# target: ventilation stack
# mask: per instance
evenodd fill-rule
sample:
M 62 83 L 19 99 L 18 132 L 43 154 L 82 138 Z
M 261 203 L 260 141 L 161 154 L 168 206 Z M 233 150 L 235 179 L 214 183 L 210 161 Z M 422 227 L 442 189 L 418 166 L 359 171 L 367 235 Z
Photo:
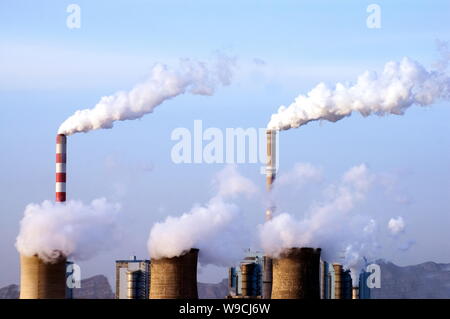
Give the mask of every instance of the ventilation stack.
M 343 268 L 342 264 L 336 263 L 333 264 L 334 274 L 334 280 L 335 294 L 335 298 L 333 299 L 344 299 L 343 296 L 343 279 L 342 281 L 343 273 Z
M 320 299 L 320 256 L 321 248 L 290 248 L 281 253 L 280 257 L 273 259 L 273 276 L 272 299 Z
M 197 284 L 197 271 L 198 249 L 192 249 L 188 252 L 178 257 L 169 258 L 153 259 L 151 263 L 150 299 L 198 299 Z
M 20 290 L 20 299 L 64 299 L 66 296 L 66 257 L 61 255 L 54 263 L 46 263 L 37 256 L 20 256 L 21 271 Z M 66 201 L 66 158 L 67 140 L 65 135 L 59 134 L 56 139 L 56 202 L 62 203 Z

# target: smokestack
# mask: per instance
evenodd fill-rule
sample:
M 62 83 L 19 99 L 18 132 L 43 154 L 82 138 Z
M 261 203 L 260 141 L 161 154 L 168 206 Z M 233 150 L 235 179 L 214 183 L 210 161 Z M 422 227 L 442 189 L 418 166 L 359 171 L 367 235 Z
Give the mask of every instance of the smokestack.
M 56 138 L 56 202 L 66 202 L 66 159 L 67 139 L 64 134 L 58 134 Z
M 197 284 L 197 271 L 198 249 L 192 249 L 188 252 L 178 257 L 169 258 L 153 259 L 151 263 L 150 299 L 198 299 Z
M 266 130 L 267 144 L 266 146 L 267 150 L 266 178 L 266 187 L 269 194 L 269 206 L 266 211 L 265 217 L 266 221 L 272 220 L 272 214 L 275 209 L 274 205 L 270 198 L 270 194 L 276 175 L 276 130 Z M 264 256 L 263 288 L 263 299 L 271 299 L 272 289 L 272 279 L 273 275 L 272 270 L 273 266 L 272 259 L 268 256 Z
M 36 255 L 30 256 L 20 255 L 21 263 L 21 278 L 20 299 L 64 299 L 66 288 L 66 257 L 60 254 L 60 256 L 54 263 L 46 263 Z M 66 201 L 66 150 L 67 141 L 66 136 L 62 134 L 58 134 L 56 138 L 56 201 L 61 203 Z
M 21 271 L 20 294 L 20 299 L 64 299 L 66 292 L 66 260 L 63 256 L 53 263 L 44 263 L 41 259 L 36 256 L 27 256 L 21 255 Z
M 273 183 L 275 179 L 276 175 L 276 138 L 276 130 L 266 130 L 267 142 L 267 153 L 266 176 L 266 187 L 269 193 L 272 189 Z M 272 214 L 269 214 L 266 219 L 270 220 Z M 269 208 L 272 209 L 272 207 Z
M 342 280 L 343 272 L 343 268 L 342 264 L 336 263 L 333 264 L 334 271 L 335 281 L 334 279 L 335 289 L 335 298 L 333 299 L 344 299 L 343 296 L 343 284 Z
M 286 250 L 277 258 L 273 259 L 273 276 L 272 299 L 320 299 L 320 280 L 319 276 L 320 268 L 320 256 L 321 248 L 291 248 Z
M 359 299 L 359 287 L 353 287 L 352 290 L 352 299 Z

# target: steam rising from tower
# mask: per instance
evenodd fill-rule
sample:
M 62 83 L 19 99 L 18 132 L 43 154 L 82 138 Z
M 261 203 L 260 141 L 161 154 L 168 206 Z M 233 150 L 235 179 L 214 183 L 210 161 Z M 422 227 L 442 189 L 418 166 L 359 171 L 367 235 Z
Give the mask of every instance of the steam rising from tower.
M 181 60 L 178 68 L 172 69 L 163 64 L 156 64 L 151 71 L 149 78 L 144 82 L 137 85 L 129 91 L 121 91 L 109 96 L 102 97 L 98 103 L 91 109 L 78 110 L 61 124 L 58 133 L 68 135 L 80 132 L 88 132 L 92 130 L 112 128 L 116 121 L 132 120 L 140 118 L 149 113 L 165 101 L 187 92 L 198 95 L 213 95 L 217 86 L 230 84 L 234 59 L 224 56 L 220 56 L 214 63 L 206 63 L 187 59 Z
M 402 115 L 412 105 L 428 106 L 441 99 L 450 99 L 450 79 L 444 71 L 428 71 L 420 64 L 408 58 L 403 58 L 401 62 L 387 62 L 381 75 L 374 72 L 366 72 L 359 76 L 356 83 L 352 85 L 337 83 L 334 89 L 330 89 L 326 84 L 320 83 L 306 95 L 299 95 L 290 106 L 280 106 L 277 113 L 273 114 L 267 128 L 273 130 L 286 130 L 304 125 L 312 121 L 323 120 L 335 122 L 349 116 L 354 112 L 359 112 L 362 116 L 391 114 Z

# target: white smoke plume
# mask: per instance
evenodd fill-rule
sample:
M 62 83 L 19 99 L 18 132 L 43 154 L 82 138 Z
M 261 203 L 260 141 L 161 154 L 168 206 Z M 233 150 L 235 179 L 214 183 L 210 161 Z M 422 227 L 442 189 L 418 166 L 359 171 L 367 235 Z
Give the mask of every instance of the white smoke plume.
M 375 175 L 370 172 L 366 165 L 362 164 L 349 169 L 342 177 L 339 183 L 330 185 L 325 191 L 326 199 L 313 205 L 302 218 L 296 218 L 290 214 L 284 213 L 277 215 L 272 219 L 259 227 L 259 234 L 261 246 L 266 254 L 276 257 L 284 250 L 291 247 L 322 247 L 322 254 L 324 259 L 330 261 L 343 261 L 344 265 L 355 269 L 355 275 L 364 254 L 370 254 L 378 247 L 374 236 L 377 229 L 375 220 L 369 219 L 362 215 L 354 212 L 357 205 L 365 199 L 375 180 Z
M 225 266 L 237 261 L 242 257 L 243 250 L 249 242 L 249 233 L 237 219 L 240 215 L 240 211 L 237 205 L 228 200 L 239 195 L 256 193 L 256 187 L 252 182 L 239 174 L 234 166 L 229 166 L 217 174 L 215 181 L 217 188 L 217 194 L 204 205 L 195 205 L 189 212 L 177 217 L 168 216 L 164 222 L 154 224 L 150 232 L 148 243 L 148 248 L 151 258 L 157 259 L 167 257 L 169 258 L 179 256 L 193 248 L 200 248 L 199 261 L 202 265 L 212 264 L 218 266 Z
M 404 219 L 400 216 L 396 218 L 391 218 L 388 223 L 388 228 L 390 231 L 392 235 L 397 235 L 405 231 L 405 224 Z
M 330 240 L 330 236 L 340 236 L 346 232 L 345 227 L 349 222 L 348 215 L 357 203 L 365 197 L 373 180 L 373 176 L 369 171 L 366 165 L 363 164 L 352 168 L 343 175 L 341 182 L 337 185 L 331 185 L 326 191 L 328 197 L 323 203 L 315 204 L 302 220 L 296 220 L 292 215 L 285 213 L 276 216 L 271 220 L 262 225 L 260 229 L 260 236 L 262 247 L 267 254 L 274 256 L 279 255 L 284 249 L 292 247 L 321 247 Z
M 319 181 L 322 179 L 323 175 L 322 169 L 318 168 L 313 165 L 309 163 L 296 163 L 293 169 L 289 173 L 281 174 L 276 180 L 275 178 L 275 183 L 276 187 L 285 185 L 290 184 L 295 184 L 296 186 L 300 186 L 307 182 L 314 181 Z
M 165 101 L 187 92 L 198 95 L 213 95 L 217 86 L 230 84 L 234 59 L 220 55 L 215 63 L 207 63 L 186 59 L 180 60 L 179 67 L 174 69 L 162 64 L 156 64 L 152 69 L 149 78 L 144 82 L 137 85 L 129 91 L 119 91 L 112 95 L 102 97 L 98 103 L 91 109 L 78 110 L 61 124 L 58 133 L 68 135 L 80 132 L 87 132 L 98 129 L 109 129 L 113 127 L 115 121 L 134 120 L 142 117 L 146 114 L 150 113 L 159 105 Z
M 404 58 L 399 62 L 387 62 L 382 73 L 371 72 L 367 71 L 359 76 L 355 84 L 351 85 L 337 83 L 335 88 L 329 88 L 325 83 L 320 83 L 306 95 L 299 95 L 292 104 L 287 107 L 283 105 L 279 108 L 277 113 L 273 114 L 268 124 L 268 129 L 279 130 L 285 130 L 298 127 L 317 120 L 324 120 L 335 122 L 349 116 L 354 112 L 358 112 L 365 117 L 374 114 L 381 116 L 388 114 L 402 115 L 412 105 L 428 106 L 441 99 L 448 99 L 450 95 L 450 79 L 444 71 L 428 71 L 420 64 L 408 58 Z M 447 65 L 441 61 L 442 67 Z
M 21 254 L 28 256 L 37 255 L 46 262 L 53 262 L 61 255 L 79 260 L 85 260 L 90 258 L 102 251 L 113 247 L 117 243 L 119 231 L 118 222 L 120 205 L 109 203 L 103 197 L 92 201 L 88 206 L 79 201 L 69 201 L 65 203 L 56 203 L 47 200 L 39 204 L 29 204 L 26 208 L 20 224 L 20 231 L 16 241 L 16 247 Z

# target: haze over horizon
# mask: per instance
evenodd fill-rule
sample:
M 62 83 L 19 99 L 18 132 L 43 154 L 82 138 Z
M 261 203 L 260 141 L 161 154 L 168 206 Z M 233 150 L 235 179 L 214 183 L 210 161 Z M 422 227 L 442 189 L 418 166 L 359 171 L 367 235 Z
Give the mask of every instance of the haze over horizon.
M 188 3 L 177 1 L 144 3 L 137 1 L 76 1 L 81 8 L 81 29 L 68 29 L 66 23 L 68 1 L 2 1 L 0 5 L 0 143 L 3 155 L 0 159 L 0 214 L 1 254 L 6 257 L 1 266 L 0 287 L 19 282 L 19 255 L 14 245 L 26 205 L 54 199 L 54 141 L 59 125 L 77 110 L 94 107 L 101 97 L 132 88 L 146 79 L 155 63 L 176 65 L 181 57 L 209 62 L 219 51 L 236 58 L 236 68 L 229 86 L 219 88 L 213 96 L 183 95 L 165 102 L 152 113 L 136 121 L 117 122 L 113 128 L 68 137 L 68 198 L 88 203 L 102 196 L 113 202 L 120 202 L 124 234 L 115 247 L 81 263 L 83 278 L 104 273 L 113 284 L 114 261 L 135 255 L 139 258 L 148 258 L 147 242 L 151 226 L 169 216 L 178 216 L 191 210 L 194 204 L 207 202 L 214 194 L 211 182 L 224 164 L 174 164 L 171 158 L 171 133 L 177 126 L 193 130 L 194 120 L 202 119 L 204 128 L 265 128 L 272 114 L 282 105 L 288 105 L 300 94 L 306 94 L 319 83 L 353 82 L 366 70 L 380 72 L 387 61 L 399 61 L 406 56 L 431 69 L 440 58 L 437 41 L 450 41 L 450 23 L 447 18 L 450 7 L 449 1 L 435 1 L 432 6 L 426 1 L 377 1 L 381 8 L 382 29 L 369 29 L 366 25 L 368 2 L 350 1 L 340 4 L 323 1 L 284 1 L 276 5 L 269 1 L 253 1 L 232 5 L 225 1 Z M 376 256 L 403 265 L 432 261 L 450 264 L 450 252 L 441 247 L 448 239 L 450 221 L 450 112 L 449 103 L 441 101 L 429 107 L 412 106 L 404 116 L 363 117 L 355 114 L 336 123 L 320 122 L 310 123 L 298 129 L 280 132 L 279 176 L 295 175 L 296 168 L 307 163 L 321 173 L 321 178 L 298 184 L 279 196 L 278 212 L 288 212 L 298 218 L 304 216 L 310 207 L 324 199 L 330 186 L 337 185 L 346 171 L 363 163 L 378 180 L 364 200 L 354 208 L 355 213 L 375 218 L 382 239 Z M 258 196 L 236 200 L 243 214 L 243 224 L 255 226 L 264 222 L 264 175 L 260 174 L 261 164 L 239 164 L 236 169 L 257 187 Z M 226 276 L 224 269 L 215 267 L 200 268 L 199 281 L 217 282 Z

